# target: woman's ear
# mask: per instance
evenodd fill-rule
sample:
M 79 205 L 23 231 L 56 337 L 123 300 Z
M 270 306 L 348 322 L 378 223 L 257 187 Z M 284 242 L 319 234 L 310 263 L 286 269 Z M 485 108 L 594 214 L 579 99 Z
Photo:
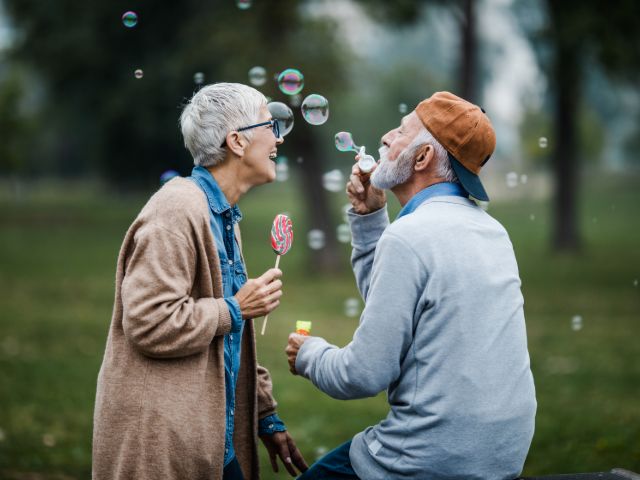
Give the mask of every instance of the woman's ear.
M 233 132 L 228 133 L 226 137 L 226 142 L 227 148 L 233 152 L 237 156 L 241 157 L 244 155 L 244 151 L 246 147 L 245 143 L 245 139 L 236 131 L 231 131 Z
M 429 144 L 425 144 L 421 146 L 416 154 L 414 167 L 415 171 L 425 171 L 429 166 L 433 159 L 435 154 L 433 146 Z

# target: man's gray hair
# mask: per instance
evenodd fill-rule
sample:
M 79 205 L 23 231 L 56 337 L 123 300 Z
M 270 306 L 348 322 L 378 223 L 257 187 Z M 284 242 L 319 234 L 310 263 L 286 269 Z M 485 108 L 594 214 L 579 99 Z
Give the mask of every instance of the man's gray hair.
M 411 150 L 411 158 L 414 158 L 420 148 L 426 144 L 429 144 L 433 146 L 437 165 L 435 173 L 438 177 L 442 178 L 447 182 L 459 182 L 456 174 L 452 168 L 447 152 L 444 148 L 423 125 L 418 134 L 417 134 L 408 148 Z
M 267 103 L 266 97 L 255 89 L 246 85 L 235 83 L 217 83 L 204 87 L 194 94 L 183 110 L 180 117 L 180 124 L 185 146 L 190 152 L 194 160 L 194 165 L 206 167 L 217 165 L 224 160 L 227 149 L 221 146 L 225 141 L 226 136 L 229 132 L 257 123 L 261 107 Z M 241 132 L 250 142 L 253 130 Z

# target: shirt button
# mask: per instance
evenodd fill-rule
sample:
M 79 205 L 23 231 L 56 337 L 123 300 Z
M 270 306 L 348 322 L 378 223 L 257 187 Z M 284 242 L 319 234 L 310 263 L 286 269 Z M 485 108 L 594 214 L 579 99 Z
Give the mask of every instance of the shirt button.
M 233 340 L 233 334 L 230 334 L 230 340 Z M 232 371 L 232 375 L 233 377 L 233 373 Z
M 225 454 L 228 453 L 229 449 L 227 448 L 225 448 Z
M 268 427 L 270 429 L 274 428 L 274 424 L 269 424 Z
M 229 259 L 228 262 L 229 265 L 232 265 L 233 264 L 233 260 Z
M 232 226 L 231 228 L 231 225 L 227 225 L 226 228 L 227 230 L 231 230 Z
M 234 372 L 231 372 L 231 376 L 233 379 L 234 375 Z
M 234 414 L 234 410 L 232 408 L 230 412 L 231 416 L 235 415 Z

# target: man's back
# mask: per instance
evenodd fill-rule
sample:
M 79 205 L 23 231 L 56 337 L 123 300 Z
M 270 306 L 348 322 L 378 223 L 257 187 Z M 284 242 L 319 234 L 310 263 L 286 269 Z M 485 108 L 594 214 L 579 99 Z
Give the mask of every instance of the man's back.
M 378 242 L 371 277 L 371 287 L 365 286 L 367 304 L 363 321 L 370 315 L 385 317 L 389 330 L 404 318 L 412 319 L 412 327 L 405 330 L 400 359 L 383 334 L 377 340 L 367 338 L 370 350 L 382 349 L 389 362 L 400 362 L 399 373 L 388 389 L 391 410 L 385 420 L 355 437 L 351 449 L 351 462 L 361 478 L 380 478 L 396 475 L 418 478 L 508 479 L 516 477 L 521 471 L 533 434 L 536 405 L 533 381 L 529 365 L 520 281 L 512 245 L 503 227 L 469 200 L 458 197 L 436 197 L 424 203 L 416 211 L 397 220 L 386 229 Z M 392 283 L 387 279 L 384 294 L 376 285 L 377 278 L 390 269 L 404 272 Z M 356 276 L 361 279 L 367 276 L 359 272 L 355 261 Z

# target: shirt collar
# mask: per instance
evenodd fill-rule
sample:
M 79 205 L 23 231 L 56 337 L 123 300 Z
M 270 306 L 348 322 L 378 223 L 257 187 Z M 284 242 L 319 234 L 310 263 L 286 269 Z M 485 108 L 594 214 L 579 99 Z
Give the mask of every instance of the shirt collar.
M 192 171 L 192 176 L 200 185 L 206 196 L 210 207 L 214 213 L 222 215 L 226 212 L 230 211 L 232 216 L 233 223 L 239 222 L 242 218 L 242 213 L 237 205 L 231 206 L 228 202 L 223 192 L 220 188 L 213 175 L 205 168 L 201 166 L 195 166 Z
M 396 220 L 415 211 L 422 203 L 431 198 L 438 196 L 458 196 L 467 198 L 468 194 L 459 183 L 445 182 L 433 184 L 414 195 L 401 210 L 397 216 Z

